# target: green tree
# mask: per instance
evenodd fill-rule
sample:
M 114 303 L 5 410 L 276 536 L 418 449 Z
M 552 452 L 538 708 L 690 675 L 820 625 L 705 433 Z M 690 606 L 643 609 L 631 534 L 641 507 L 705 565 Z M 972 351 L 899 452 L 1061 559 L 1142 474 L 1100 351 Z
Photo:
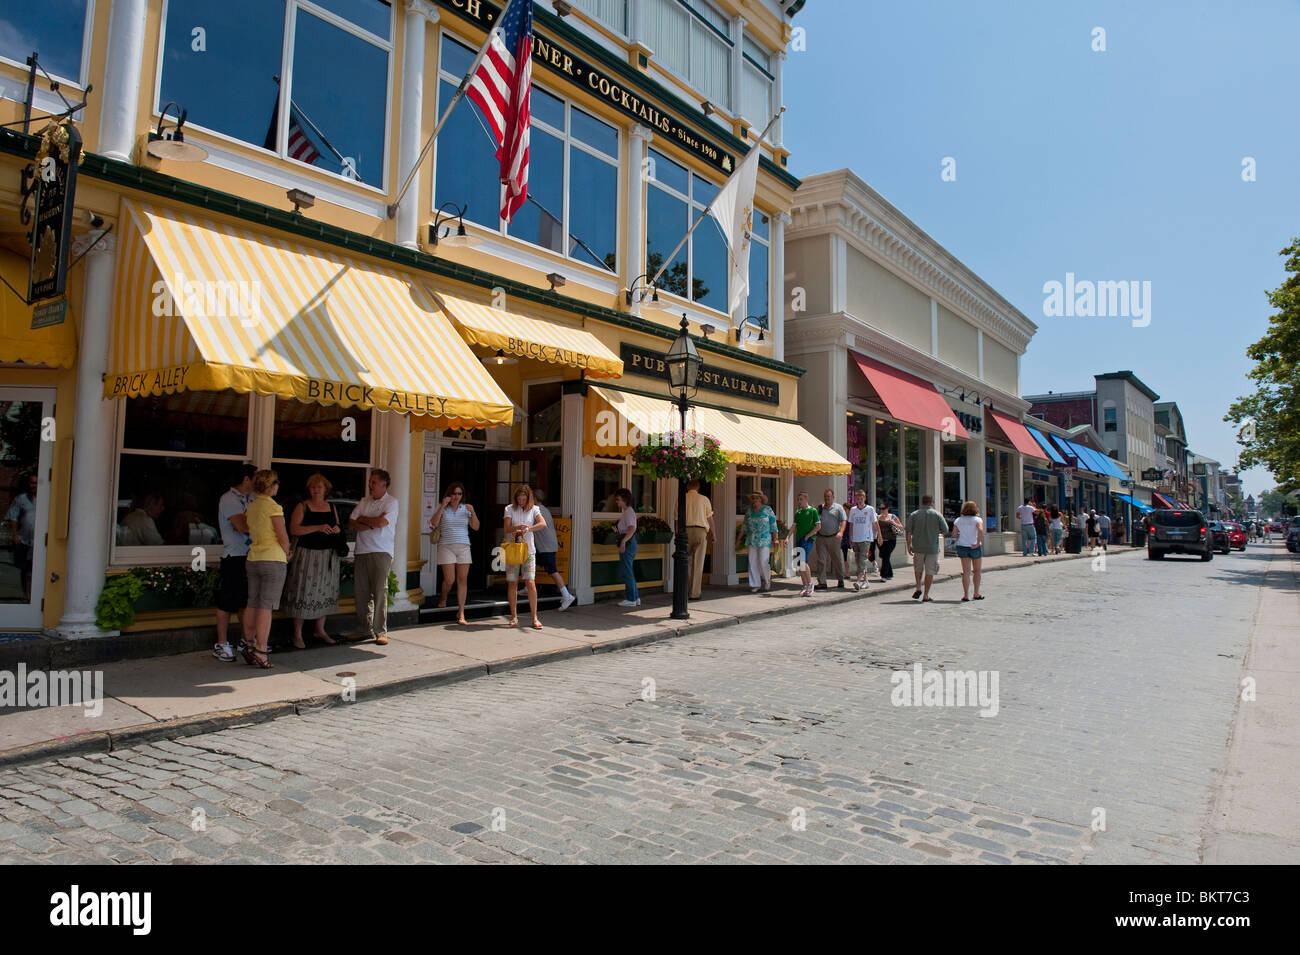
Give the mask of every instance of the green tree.
M 1280 517 L 1283 513 L 1283 505 L 1290 503 L 1290 499 L 1278 489 L 1272 489 L 1264 492 L 1257 498 L 1257 507 L 1260 514 L 1270 517 Z
M 1261 339 L 1248 347 L 1246 355 L 1257 363 L 1249 373 L 1257 388 L 1254 393 L 1240 398 L 1231 405 L 1225 419 L 1239 426 L 1238 441 L 1242 449 L 1239 455 L 1239 469 L 1263 465 L 1273 474 L 1283 492 L 1300 488 L 1300 237 L 1278 254 L 1286 257 L 1284 269 L 1290 275 L 1278 288 L 1268 294 L 1269 303 L 1277 310 L 1270 318 L 1268 330 Z

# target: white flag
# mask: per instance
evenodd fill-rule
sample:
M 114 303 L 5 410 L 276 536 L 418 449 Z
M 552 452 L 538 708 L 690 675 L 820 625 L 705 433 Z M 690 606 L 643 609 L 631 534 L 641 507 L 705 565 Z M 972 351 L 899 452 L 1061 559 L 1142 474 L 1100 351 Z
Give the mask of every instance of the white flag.
M 729 249 L 731 260 L 729 314 L 734 315 L 738 307 L 746 301 L 749 288 L 749 261 L 756 180 L 761 150 L 756 142 L 741 164 L 719 193 L 710 210 L 720 226 Z

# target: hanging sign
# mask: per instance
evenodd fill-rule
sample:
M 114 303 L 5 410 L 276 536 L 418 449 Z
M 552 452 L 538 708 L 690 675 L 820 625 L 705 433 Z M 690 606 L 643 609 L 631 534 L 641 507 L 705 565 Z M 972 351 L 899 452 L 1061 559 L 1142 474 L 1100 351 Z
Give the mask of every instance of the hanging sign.
M 80 135 L 71 123 L 49 127 L 42 136 L 32 178 L 34 214 L 30 236 L 32 251 L 30 262 L 28 298 L 29 303 L 62 296 L 66 287 L 69 253 L 71 248 L 76 176 L 82 143 Z

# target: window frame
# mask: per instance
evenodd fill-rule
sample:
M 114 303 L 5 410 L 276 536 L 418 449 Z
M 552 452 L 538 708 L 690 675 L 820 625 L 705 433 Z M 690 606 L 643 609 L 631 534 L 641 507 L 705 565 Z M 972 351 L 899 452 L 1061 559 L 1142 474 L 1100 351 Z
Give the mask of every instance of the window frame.
M 62 85 L 67 85 L 78 91 L 84 91 L 89 84 L 89 63 L 92 47 L 96 0 L 86 0 L 87 6 L 83 25 L 80 64 L 80 74 L 77 78 L 67 77 L 58 73 L 50 72 L 49 76 Z M 24 62 L 19 62 L 0 54 L 0 63 L 10 65 L 24 72 L 30 72 L 30 67 Z
M 714 94 L 702 86 L 700 78 L 693 75 L 695 33 L 698 28 L 709 31 L 727 46 L 729 65 L 737 43 L 731 36 L 702 13 L 700 9 L 707 9 L 730 27 L 730 18 L 722 11 L 706 0 L 660 0 L 666 4 L 675 4 L 687 13 L 687 25 L 685 41 L 685 77 L 673 77 L 677 81 L 704 95 L 706 99 L 714 100 Z M 732 81 L 732 71 L 730 67 L 725 71 L 726 91 L 725 101 L 716 104 L 729 111 L 733 111 L 737 94 Z M 663 64 L 658 67 L 672 77 L 671 64 Z
M 531 86 L 562 102 L 565 109 L 565 129 L 560 130 L 534 115 L 530 119 L 531 124 L 547 134 L 559 139 L 563 146 L 563 194 L 561 214 L 565 250 L 557 251 L 510 232 L 504 219 L 498 214 L 496 227 L 492 228 L 478 221 L 466 222 L 467 226 L 486 230 L 496 239 L 508 240 L 556 258 L 567 264 L 575 264 L 619 283 L 624 255 L 622 236 L 625 213 L 620 197 L 622 164 L 627 151 L 627 129 L 601 116 L 594 110 L 559 92 L 548 84 L 539 82 L 535 74 Z M 582 257 L 568 253 L 568 246 L 573 235 L 570 209 L 572 161 L 571 150 L 574 146 L 615 170 L 614 210 L 615 262 L 612 270 L 588 260 L 584 252 Z M 613 129 L 616 135 L 616 157 L 612 157 L 574 136 L 572 114 L 578 108 L 587 116 Z M 439 117 L 446 106 L 441 97 L 442 83 L 458 86 L 462 78 L 447 72 L 442 51 L 444 39 L 457 43 L 472 55 L 477 52 L 474 46 L 454 30 L 441 27 L 438 34 L 438 62 L 434 80 L 435 112 Z M 435 142 L 432 158 L 431 206 L 430 213 L 436 216 L 439 209 L 437 176 L 439 143 Z M 477 106 L 470 102 L 468 108 L 477 112 Z M 476 114 L 477 121 L 482 123 L 482 117 Z
M 643 221 L 647 226 L 645 245 L 643 256 L 646 261 L 651 251 L 648 247 L 649 237 L 648 228 L 650 189 L 658 188 L 671 197 L 686 204 L 688 213 L 685 226 L 688 230 L 699 214 L 703 213 L 708 203 L 694 199 L 694 179 L 698 177 L 719 192 L 723 184 L 714 183 L 707 177 L 699 174 L 688 164 L 673 159 L 663 150 L 652 145 L 647 148 L 647 159 L 653 151 L 687 172 L 688 195 L 684 195 L 655 176 L 646 175 L 645 180 L 645 195 L 643 209 Z M 691 232 L 684 247 L 687 257 L 686 296 L 680 296 L 660 286 L 661 291 L 675 299 L 679 299 L 689 306 L 707 312 L 730 316 L 725 307 L 715 308 L 691 297 L 695 277 L 695 233 Z M 729 303 L 731 275 L 729 266 L 730 252 L 726 247 L 724 238 L 724 250 L 727 256 L 728 265 L 724 267 L 725 286 L 723 290 L 723 299 Z M 770 283 L 769 279 L 769 311 L 770 307 Z M 763 212 L 771 220 L 771 214 Z M 705 227 L 703 223 L 696 229 Z
M 283 115 L 292 93 L 293 75 L 292 70 L 297 12 L 300 7 L 325 22 L 386 51 L 388 60 L 384 109 L 385 115 L 382 162 L 383 178 L 378 186 L 287 156 L 288 124 L 278 123 L 276 150 L 268 150 L 260 143 L 252 143 L 188 120 L 187 127 L 226 144 L 253 150 L 255 154 L 289 164 L 291 168 L 304 168 L 351 186 L 359 187 L 381 195 L 387 195 L 390 187 L 390 161 L 394 144 L 393 101 L 396 52 L 396 3 L 390 1 L 390 32 L 394 38 L 387 41 L 373 33 L 308 0 L 283 0 L 285 9 L 280 67 L 280 76 L 288 81 L 281 81 L 277 115 Z M 161 87 L 167 38 L 167 22 L 171 0 L 163 0 L 157 46 L 151 112 L 155 124 L 161 117 Z

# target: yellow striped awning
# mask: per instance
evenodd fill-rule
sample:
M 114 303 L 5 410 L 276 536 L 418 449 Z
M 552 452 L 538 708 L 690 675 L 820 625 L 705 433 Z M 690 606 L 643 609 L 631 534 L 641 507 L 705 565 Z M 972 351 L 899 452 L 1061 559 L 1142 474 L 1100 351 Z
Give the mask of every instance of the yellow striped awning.
M 104 393 L 107 398 L 232 389 L 316 403 L 410 413 L 413 427 L 482 427 L 511 424 L 512 404 L 437 308 L 419 280 L 400 271 L 343 254 L 325 252 L 292 240 L 148 204 L 125 201 L 117 289 L 117 314 Z
M 848 474 L 852 465 L 799 424 L 693 405 L 688 411 L 687 428 L 715 437 L 727 459 L 736 464 L 758 467 L 789 468 L 800 474 Z M 672 401 L 592 385 L 586 402 L 587 420 L 583 454 L 608 457 L 622 457 L 643 441 L 644 435 L 674 431 L 680 429 L 680 413 Z
M 585 330 L 472 302 L 443 293 L 435 293 L 435 298 L 441 302 L 444 313 L 452 320 L 468 343 L 502 351 L 506 354 L 556 364 L 570 365 L 584 370 L 588 378 L 614 378 L 623 375 L 623 361 L 593 334 Z
M 62 323 L 32 329 L 33 308 L 9 288 L 0 286 L 0 362 L 17 362 L 55 367 L 73 367 L 76 361 L 77 337 L 71 314 L 66 312 Z M 6 251 L 0 251 L 0 275 L 24 296 L 28 290 L 28 261 L 24 258 Z

